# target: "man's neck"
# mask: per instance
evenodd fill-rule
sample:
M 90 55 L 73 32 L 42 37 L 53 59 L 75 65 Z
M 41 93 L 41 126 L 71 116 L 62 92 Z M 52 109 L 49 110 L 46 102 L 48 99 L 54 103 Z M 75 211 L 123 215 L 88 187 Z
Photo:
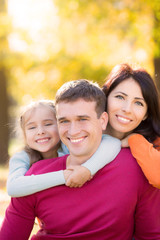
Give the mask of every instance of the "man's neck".
M 86 156 L 84 157 L 80 156 L 82 157 L 74 156 L 71 154 L 67 157 L 66 167 L 70 168 L 68 167 L 72 166 L 81 165 L 82 164 L 88 160 L 92 155 L 90 156 Z

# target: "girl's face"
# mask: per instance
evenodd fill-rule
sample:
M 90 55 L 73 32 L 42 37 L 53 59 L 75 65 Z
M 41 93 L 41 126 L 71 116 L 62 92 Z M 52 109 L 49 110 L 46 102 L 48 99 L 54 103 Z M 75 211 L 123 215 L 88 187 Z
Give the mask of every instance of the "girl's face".
M 31 148 L 38 151 L 42 154 L 43 158 L 50 158 L 57 157 L 57 150 L 59 146 L 60 140 L 57 125 L 57 123 L 54 112 L 52 111 L 50 107 L 44 106 L 40 106 L 36 108 L 27 112 L 26 111 L 25 118 L 24 130 L 26 142 L 29 146 Z
M 134 130 L 147 116 L 147 105 L 143 97 L 140 86 L 139 85 L 134 79 L 130 78 L 128 78 L 122 82 L 115 88 L 113 90 L 109 95 L 108 98 L 108 106 L 107 110 L 109 117 L 109 124 L 108 124 L 106 132 L 111 135 L 120 139 L 124 138 L 126 136 Z

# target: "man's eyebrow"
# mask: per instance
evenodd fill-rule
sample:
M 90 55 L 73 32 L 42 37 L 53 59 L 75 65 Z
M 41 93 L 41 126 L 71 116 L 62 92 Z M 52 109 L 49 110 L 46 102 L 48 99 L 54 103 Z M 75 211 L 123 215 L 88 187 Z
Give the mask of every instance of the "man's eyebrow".
M 90 116 L 86 115 L 79 115 L 76 117 L 81 118 L 90 118 Z
M 56 119 L 58 120 L 56 121 L 61 121 L 66 119 L 66 117 L 61 117 Z
M 75 117 L 80 118 L 90 118 L 90 116 L 86 115 L 78 115 Z M 61 117 L 56 119 L 58 120 L 56 121 L 62 121 L 68 119 L 67 117 Z

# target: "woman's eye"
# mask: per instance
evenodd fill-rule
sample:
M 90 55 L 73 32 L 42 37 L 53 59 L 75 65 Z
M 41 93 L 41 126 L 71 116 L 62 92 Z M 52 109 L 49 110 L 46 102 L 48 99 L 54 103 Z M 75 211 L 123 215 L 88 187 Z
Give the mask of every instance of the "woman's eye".
M 115 98 L 122 99 L 123 99 L 125 98 L 121 95 L 116 95 Z
M 135 102 L 135 103 L 140 106 L 144 106 L 142 102 L 138 101 Z

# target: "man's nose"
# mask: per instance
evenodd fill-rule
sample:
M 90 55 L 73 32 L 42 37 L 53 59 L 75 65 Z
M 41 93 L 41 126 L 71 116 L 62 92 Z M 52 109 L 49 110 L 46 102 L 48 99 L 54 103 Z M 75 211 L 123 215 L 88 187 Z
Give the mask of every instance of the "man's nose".
M 80 129 L 79 125 L 75 122 L 72 122 L 70 125 L 68 132 L 71 136 L 75 135 L 79 133 Z

